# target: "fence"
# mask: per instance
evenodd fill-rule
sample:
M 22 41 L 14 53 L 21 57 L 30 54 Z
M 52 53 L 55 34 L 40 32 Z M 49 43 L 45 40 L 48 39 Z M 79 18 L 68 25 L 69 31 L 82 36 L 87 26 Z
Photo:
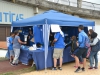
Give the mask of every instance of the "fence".
M 82 1 L 81 6 L 81 8 L 94 10 L 100 10 L 100 4 L 92 3 L 93 2 Z M 49 1 L 61 4 L 72 6 L 77 7 L 78 5 L 77 0 L 46 0 Z

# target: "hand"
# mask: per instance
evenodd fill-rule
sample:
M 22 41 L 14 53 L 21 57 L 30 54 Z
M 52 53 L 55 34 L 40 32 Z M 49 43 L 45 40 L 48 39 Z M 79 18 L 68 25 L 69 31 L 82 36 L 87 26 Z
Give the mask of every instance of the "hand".
M 27 44 L 27 42 L 23 42 L 23 44 Z
M 77 46 L 79 46 L 79 44 L 80 43 L 76 42 Z
M 52 46 L 54 46 L 53 42 L 51 45 Z
M 30 39 L 30 36 L 28 36 L 28 39 Z
M 73 57 L 74 57 L 74 55 L 70 55 Z

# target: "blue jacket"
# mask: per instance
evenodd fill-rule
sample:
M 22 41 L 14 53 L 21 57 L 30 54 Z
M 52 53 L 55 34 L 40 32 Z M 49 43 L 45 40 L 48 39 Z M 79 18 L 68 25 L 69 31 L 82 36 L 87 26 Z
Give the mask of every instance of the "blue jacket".
M 86 38 L 88 38 L 87 34 L 83 31 L 85 30 L 82 30 L 79 34 L 78 36 L 79 40 L 78 38 L 79 47 L 82 48 L 86 47 L 85 42 Z

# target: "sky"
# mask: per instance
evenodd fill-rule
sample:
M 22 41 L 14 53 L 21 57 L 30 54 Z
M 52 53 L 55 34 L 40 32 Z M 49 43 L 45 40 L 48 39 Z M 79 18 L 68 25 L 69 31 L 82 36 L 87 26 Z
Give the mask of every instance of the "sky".
M 94 3 L 100 4 L 100 0 L 84 0 L 82 1 L 86 1 Z

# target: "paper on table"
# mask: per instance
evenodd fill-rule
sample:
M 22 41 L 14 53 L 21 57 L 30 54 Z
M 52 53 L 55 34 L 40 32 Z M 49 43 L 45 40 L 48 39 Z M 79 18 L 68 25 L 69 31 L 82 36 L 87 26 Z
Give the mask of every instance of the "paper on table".
M 51 31 L 54 32 L 60 32 L 60 30 L 61 30 L 59 25 L 57 24 L 52 24 L 51 27 Z
M 34 51 L 32 50 L 36 50 L 37 49 L 33 47 L 29 47 L 29 50 Z
M 28 48 L 30 49 L 28 50 L 37 50 L 36 44 L 33 44 L 33 46 Z

